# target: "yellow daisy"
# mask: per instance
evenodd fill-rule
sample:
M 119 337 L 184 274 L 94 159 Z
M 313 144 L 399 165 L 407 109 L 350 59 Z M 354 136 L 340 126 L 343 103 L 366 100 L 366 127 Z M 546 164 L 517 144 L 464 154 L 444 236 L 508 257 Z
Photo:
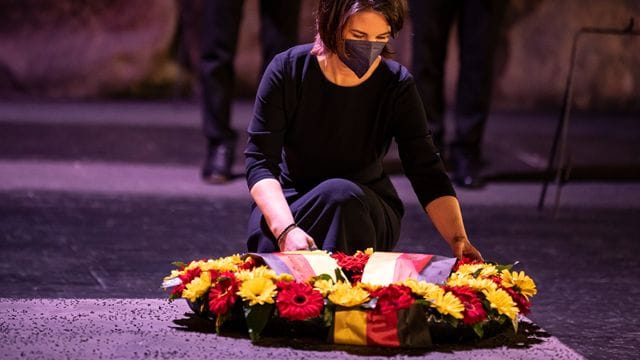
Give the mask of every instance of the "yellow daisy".
M 373 284 L 369 283 L 365 283 L 359 282 L 361 283 L 357 283 L 355 286 L 364 290 L 365 290 L 370 293 L 383 287 L 382 285 Z
M 462 319 L 465 308 L 461 301 L 452 293 L 443 291 L 439 292 L 435 291 L 434 293 L 434 297 L 430 299 L 426 299 L 431 301 L 431 307 L 435 308 L 440 313 L 444 315 L 448 314 L 452 316 L 457 319 Z
M 487 277 L 495 275 L 498 273 L 497 269 L 494 265 L 488 264 L 464 264 L 459 267 L 456 273 L 464 275 L 471 276 L 479 271 L 478 277 Z
M 294 276 L 288 273 L 283 273 L 281 274 L 276 276 L 275 280 L 278 281 L 284 281 L 288 282 L 295 281 L 295 280 Z
M 493 289 L 497 288 L 497 284 L 491 280 L 487 279 L 479 278 L 475 278 L 471 276 L 465 276 L 461 274 L 453 274 L 447 281 L 447 285 L 452 286 L 466 286 L 471 288 L 477 291 L 481 291 L 485 289 Z
M 246 280 L 242 283 L 237 294 L 245 301 L 249 301 L 249 305 L 252 306 L 257 304 L 274 303 L 274 299 L 273 298 L 276 293 L 276 286 L 271 279 L 262 277 L 257 277 Z
M 363 304 L 369 300 L 369 293 L 365 290 L 361 288 L 357 287 L 352 287 L 350 284 L 341 282 L 336 283 L 332 292 L 328 296 L 329 300 L 338 305 L 346 307 L 351 307 Z
M 515 319 L 518 313 L 518 309 L 516 304 L 511 297 L 507 292 L 501 289 L 486 289 L 482 291 L 486 298 L 490 302 L 490 306 L 498 311 L 498 313 L 505 315 L 511 319 Z
M 196 260 L 192 261 L 185 267 L 183 271 L 185 272 L 196 268 L 201 267 L 202 264 L 204 264 L 204 261 L 200 260 L 194 261 Z
M 518 272 L 511 272 L 504 270 L 501 275 L 502 285 L 507 288 L 516 287 L 525 298 L 529 299 L 529 297 L 535 295 L 537 292 L 536 286 L 533 280 L 522 271 Z
M 322 295 L 324 297 L 331 292 L 332 292 L 335 286 L 332 280 L 325 280 L 319 279 L 321 280 L 316 280 L 313 284 L 314 289 L 320 292 Z
M 200 267 L 203 271 L 208 270 L 217 270 L 222 272 L 227 271 L 237 271 L 238 265 L 244 263 L 238 254 L 230 256 L 219 258 L 215 260 L 210 259 L 202 263 Z
M 406 278 L 401 284 L 406 286 L 410 288 L 412 292 L 418 296 L 424 296 L 428 294 L 433 294 L 435 290 L 435 292 L 440 292 L 436 289 L 442 289 L 433 283 L 429 283 L 425 281 L 418 281 L 411 278 Z
M 277 274 L 272 270 L 265 266 L 261 266 L 255 268 L 251 270 L 241 270 L 236 273 L 236 278 L 243 281 L 254 278 L 265 278 L 273 280 L 277 278 Z
M 207 270 L 207 272 L 202 272 L 200 276 L 195 278 L 188 284 L 186 286 L 182 293 L 182 297 L 187 299 L 192 302 L 195 302 L 197 298 L 201 297 L 203 295 L 207 292 L 211 285 L 211 279 L 210 274 Z

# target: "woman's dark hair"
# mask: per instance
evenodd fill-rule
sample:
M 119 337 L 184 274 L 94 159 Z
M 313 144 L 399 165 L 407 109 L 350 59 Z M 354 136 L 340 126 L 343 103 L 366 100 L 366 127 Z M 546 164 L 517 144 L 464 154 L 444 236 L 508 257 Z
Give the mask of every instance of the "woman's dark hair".
M 359 12 L 366 11 L 374 11 L 379 13 L 384 16 L 391 29 L 391 36 L 395 37 L 397 33 L 401 30 L 407 9 L 406 0 L 319 0 L 316 15 L 316 39 L 312 53 L 318 55 L 328 51 L 340 54 L 345 55 L 343 33 L 343 31 L 350 17 Z M 393 53 L 387 45 L 382 52 L 382 57 L 390 57 Z

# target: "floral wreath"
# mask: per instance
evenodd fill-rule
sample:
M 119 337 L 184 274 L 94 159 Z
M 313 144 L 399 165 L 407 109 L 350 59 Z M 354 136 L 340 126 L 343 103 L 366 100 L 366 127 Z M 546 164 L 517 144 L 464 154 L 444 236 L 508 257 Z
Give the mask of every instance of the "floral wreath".
M 538 293 L 534 281 L 522 271 L 512 271 L 512 265 L 502 265 L 459 258 L 445 282 L 437 284 L 411 278 L 407 278 L 385 286 L 369 284 L 361 281 L 367 263 L 374 252 L 370 249 L 350 255 L 338 252 L 330 254 L 339 267 L 334 274 L 321 274 L 299 282 L 291 274 L 283 273 L 278 274 L 253 256 L 239 254 L 215 259 L 192 261 L 188 263 L 174 263 L 177 268 L 164 278 L 163 288 L 171 288 L 169 300 L 185 298 L 197 314 L 214 317 L 216 330 L 219 334 L 224 323 L 232 318 L 233 309 L 241 306 L 250 337 L 254 341 L 259 339 L 262 331 L 270 320 L 275 319 L 296 322 L 319 321 L 327 328 L 338 329 L 337 317 L 345 311 L 359 311 L 367 315 L 369 320 L 376 316 L 386 319 L 392 314 L 397 323 L 397 314 L 406 313 L 410 308 L 418 309 L 419 319 L 427 324 L 443 323 L 455 329 L 471 328 L 478 338 L 482 338 L 490 325 L 510 323 L 517 332 L 518 317 L 529 313 L 531 306 L 531 297 Z M 353 330 L 349 339 L 341 341 L 335 329 L 333 341 L 337 343 L 384 344 L 379 342 L 352 340 Z M 412 343 L 396 342 L 396 346 L 416 346 L 416 340 Z

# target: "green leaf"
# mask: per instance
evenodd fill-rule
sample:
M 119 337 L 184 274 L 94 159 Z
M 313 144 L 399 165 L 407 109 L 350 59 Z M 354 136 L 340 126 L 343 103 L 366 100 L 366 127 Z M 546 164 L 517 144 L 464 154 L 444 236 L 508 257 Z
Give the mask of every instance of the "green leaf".
M 517 316 L 512 319 L 511 320 L 512 325 L 515 333 L 517 334 L 518 330 L 518 320 Z
M 275 307 L 273 304 L 258 304 L 251 306 L 248 305 L 248 303 L 243 303 L 243 310 L 249 334 L 252 341 L 258 341 L 261 333 L 270 319 L 272 314 Z
M 484 334 L 484 329 L 482 325 L 482 323 L 477 323 L 473 325 L 473 329 L 476 334 L 479 338 L 483 338 Z
M 510 271 L 518 262 L 513 263 L 515 264 L 500 265 L 496 264 L 494 265 L 499 273 L 505 270 L 509 270 Z
M 219 336 L 220 335 L 222 327 L 224 323 L 228 316 L 228 315 L 224 314 L 226 315 L 218 315 L 215 322 L 216 332 Z
M 338 282 L 342 281 L 343 282 L 348 282 L 344 277 L 341 270 L 338 268 L 336 268 L 335 271 L 336 281 Z
M 313 277 L 312 277 L 310 282 L 312 283 L 319 280 L 332 281 L 333 283 L 333 278 L 328 274 L 324 273 Z
M 326 306 L 324 307 L 323 320 L 324 326 L 329 328 L 333 325 L 334 319 L 334 307 L 332 306 Z
M 188 265 L 183 262 L 177 261 L 176 262 L 172 262 L 171 264 L 179 268 L 182 268 L 187 266 Z
M 446 317 L 447 322 L 451 324 L 454 327 L 458 327 L 460 321 L 452 316 L 448 315 Z

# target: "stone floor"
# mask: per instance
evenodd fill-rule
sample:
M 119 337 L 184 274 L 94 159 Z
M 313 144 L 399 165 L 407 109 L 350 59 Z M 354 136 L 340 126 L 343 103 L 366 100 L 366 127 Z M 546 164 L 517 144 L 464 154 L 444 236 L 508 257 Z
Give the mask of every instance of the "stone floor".
M 171 270 L 171 261 L 223 256 L 244 251 L 244 228 L 250 201 L 239 164 L 234 168 L 239 178 L 224 186 L 204 185 L 197 176 L 205 145 L 198 130 L 198 112 L 195 104 L 111 103 L 0 103 L 0 254 L 0 280 L 4 284 L 0 302 L 0 358 L 175 358 L 208 353 L 230 358 L 243 356 L 299 358 L 314 356 L 333 358 L 372 356 L 426 358 L 636 358 L 640 312 L 634 304 L 640 293 L 640 270 L 636 256 L 640 249 L 636 228 L 640 213 L 640 153 L 636 139 L 640 125 L 635 117 L 578 116 L 572 123 L 573 179 L 563 190 L 558 212 L 536 210 L 541 176 L 555 123 L 555 116 L 524 114 L 495 114 L 488 125 L 486 147 L 488 186 L 480 191 L 458 190 L 468 232 L 487 260 L 515 262 L 536 280 L 539 288 L 524 334 L 474 346 L 463 344 L 416 353 L 392 352 L 381 349 L 341 348 L 295 340 L 282 342 L 276 339 L 254 346 L 243 336 L 217 337 L 185 315 L 188 309 L 184 303 L 166 303 L 159 280 Z M 448 254 L 448 250 L 418 206 L 407 180 L 393 170 L 399 165 L 393 151 L 386 163 L 407 209 L 398 251 Z M 242 130 L 250 113 L 250 104 L 237 103 L 233 126 Z

